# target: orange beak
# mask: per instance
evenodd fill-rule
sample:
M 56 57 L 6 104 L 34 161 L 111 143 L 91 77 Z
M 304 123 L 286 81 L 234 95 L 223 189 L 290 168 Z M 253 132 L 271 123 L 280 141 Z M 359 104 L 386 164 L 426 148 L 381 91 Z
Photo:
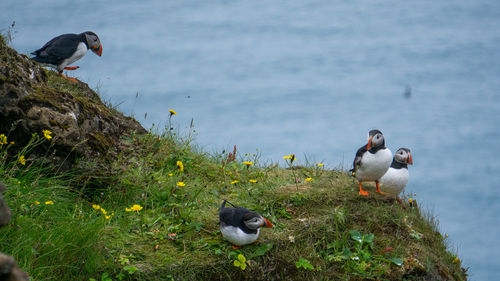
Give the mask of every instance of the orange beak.
M 370 150 L 371 146 L 372 138 L 370 135 L 367 146 L 367 151 Z
M 103 55 L 102 54 L 102 51 L 103 49 L 101 44 L 99 47 L 100 48 L 92 49 L 93 52 L 99 56 Z
M 412 165 L 413 163 L 411 153 L 409 153 L 408 162 L 408 164 Z
M 266 224 L 262 227 L 265 227 L 272 228 L 273 226 L 267 219 L 263 218 Z

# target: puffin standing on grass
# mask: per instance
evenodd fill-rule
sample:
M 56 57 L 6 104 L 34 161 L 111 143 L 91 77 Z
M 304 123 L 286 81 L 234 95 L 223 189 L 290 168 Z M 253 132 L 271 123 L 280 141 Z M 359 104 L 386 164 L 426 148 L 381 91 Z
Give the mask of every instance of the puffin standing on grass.
M 408 168 L 408 164 L 412 165 L 413 163 L 411 154 L 410 149 L 406 148 L 401 148 L 396 151 L 390 167 L 386 173 L 378 180 L 381 184 L 381 188 L 383 192 L 390 196 L 392 196 L 400 200 L 398 196 L 404 189 L 408 181 L 409 175 Z
M 257 240 L 260 232 L 260 227 L 273 227 L 273 225 L 259 214 L 251 211 L 245 208 L 239 207 L 233 205 L 234 208 L 226 208 L 224 204 L 228 201 L 224 200 L 221 206 L 219 215 L 221 232 L 224 238 L 233 244 L 233 248 L 237 249 L 244 245 L 251 244 Z
M 359 148 L 356 154 L 353 164 L 352 174 L 358 179 L 360 188 L 359 195 L 365 196 L 369 195 L 367 191 L 363 190 L 362 185 L 362 181 L 375 181 L 376 183 L 377 192 L 381 193 L 379 186 L 379 179 L 386 173 L 390 166 L 393 157 L 391 151 L 385 147 L 385 141 L 382 132 L 378 130 L 371 130 L 368 135 L 368 144 Z
M 80 34 L 63 34 L 52 39 L 41 48 L 31 53 L 34 57 L 32 59 L 41 63 L 50 65 L 57 69 L 60 75 L 65 78 L 76 82 L 76 79 L 67 77 L 62 74 L 63 70 L 75 70 L 79 68 L 78 66 L 67 66 L 75 62 L 83 57 L 89 49 L 97 55 L 102 56 L 102 46 L 98 37 L 96 34 L 90 31 L 87 31 Z

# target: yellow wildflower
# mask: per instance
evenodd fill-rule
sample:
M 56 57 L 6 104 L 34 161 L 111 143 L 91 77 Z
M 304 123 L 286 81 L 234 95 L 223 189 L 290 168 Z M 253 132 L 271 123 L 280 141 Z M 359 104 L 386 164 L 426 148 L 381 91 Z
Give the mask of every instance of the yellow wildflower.
M 25 165 L 26 162 L 25 159 L 24 155 L 23 155 L 19 157 L 18 160 L 20 164 Z
M 184 168 L 182 161 L 177 161 L 177 163 L 176 164 L 180 171 L 182 172 Z
M 126 213 L 127 212 L 131 212 L 133 210 L 130 208 L 125 208 Z
M 14 145 L 15 143 L 16 142 L 12 141 L 11 140 L 10 145 Z
M 177 182 L 177 184 L 176 185 L 180 187 L 184 187 L 186 184 L 185 183 L 181 181 L 182 182 Z
M 7 143 L 7 138 L 4 134 L 0 134 L 0 145 L 7 144 L 8 142 Z
M 239 182 L 239 180 L 235 180 L 231 182 L 231 184 L 235 184 Z
M 54 205 L 54 202 L 52 201 L 47 201 L 46 200 L 45 205 Z
M 171 109 L 169 109 L 170 115 L 170 116 L 178 114 L 177 113 L 177 112 Z
M 169 173 L 168 176 L 172 177 L 173 175 L 173 173 Z
M 455 257 L 453 261 L 453 263 L 457 263 L 456 264 L 460 263 L 460 259 L 457 257 Z
M 309 182 L 313 180 L 311 177 L 309 177 L 304 180 L 307 182 Z
M 408 200 L 410 204 L 411 204 L 413 200 L 411 199 L 413 198 L 409 198 Z
M 255 164 L 253 162 L 245 161 L 241 163 L 245 164 L 243 165 L 251 166 Z
M 107 211 L 103 208 L 101 206 L 101 209 L 100 209 L 103 214 L 103 215 L 107 215 Z
M 52 135 L 51 137 L 52 132 L 48 130 L 42 130 L 42 134 L 43 133 L 45 138 L 48 140 L 52 139 Z
M 111 218 L 111 215 L 105 215 L 105 219 L 108 220 Z
M 293 154 L 289 155 L 283 156 L 283 159 L 288 160 L 290 160 L 290 162 L 294 162 L 296 159 L 295 154 Z
M 101 208 L 99 205 L 93 204 L 92 207 L 93 209 L 98 210 Z
M 34 203 L 35 205 L 39 205 L 41 203 L 39 201 L 35 201 Z
M 249 182 L 253 183 L 257 183 L 257 180 L 253 179 L 250 179 Z
M 137 204 L 134 204 L 130 209 L 133 211 L 139 212 L 139 211 L 143 209 L 143 207 Z
M 325 165 L 322 163 L 318 163 L 317 166 L 322 167 Z

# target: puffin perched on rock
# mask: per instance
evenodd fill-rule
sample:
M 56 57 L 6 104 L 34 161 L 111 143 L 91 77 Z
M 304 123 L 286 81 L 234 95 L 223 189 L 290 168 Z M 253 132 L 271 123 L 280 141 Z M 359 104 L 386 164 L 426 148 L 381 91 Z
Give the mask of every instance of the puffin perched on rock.
M 31 53 L 34 57 L 32 59 L 41 63 L 50 65 L 57 69 L 60 75 L 63 77 L 76 82 L 74 78 L 65 77 L 62 73 L 64 69 L 69 70 L 75 70 L 79 68 L 78 66 L 67 66 L 75 62 L 83 57 L 89 49 L 97 55 L 102 56 L 102 46 L 98 37 L 94 32 L 87 31 L 80 34 L 63 34 L 52 39 L 41 48 Z
M 386 173 L 379 179 L 381 186 L 382 191 L 388 195 L 393 197 L 398 198 L 398 196 L 404 189 L 408 181 L 409 175 L 408 168 L 408 164 L 411 165 L 413 164 L 411 153 L 409 148 L 401 148 L 396 151 L 390 167 Z
M 352 173 L 358 180 L 360 189 L 359 194 L 363 196 L 367 196 L 368 192 L 362 189 L 362 181 L 375 181 L 376 183 L 377 192 L 381 193 L 379 185 L 379 179 L 386 173 L 390 166 L 393 157 L 391 151 L 385 147 L 385 140 L 381 131 L 374 129 L 369 132 L 367 145 L 359 148 L 354 159 Z
M 260 227 L 273 227 L 273 225 L 259 214 L 242 207 L 232 206 L 235 208 L 226 208 L 224 204 L 228 201 L 224 200 L 221 206 L 219 215 L 221 232 L 224 238 L 233 244 L 233 248 L 237 249 L 244 245 L 251 244 L 257 240 L 260 232 Z

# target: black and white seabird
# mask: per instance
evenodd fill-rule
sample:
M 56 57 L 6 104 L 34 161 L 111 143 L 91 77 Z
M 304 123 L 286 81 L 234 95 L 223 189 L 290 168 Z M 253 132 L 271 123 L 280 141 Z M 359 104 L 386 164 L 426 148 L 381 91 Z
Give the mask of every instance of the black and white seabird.
M 388 195 L 393 197 L 398 198 L 398 196 L 404 189 L 408 181 L 409 175 L 408 168 L 408 164 L 412 165 L 413 163 L 411 154 L 410 149 L 406 148 L 401 148 L 396 151 L 390 167 L 386 173 L 379 180 L 381 186 L 381 190 Z
M 369 195 L 367 191 L 363 190 L 362 185 L 363 181 L 376 181 L 377 192 L 381 193 L 379 186 L 379 180 L 386 172 L 389 168 L 392 160 L 392 154 L 390 150 L 385 147 L 385 141 L 382 132 L 378 130 L 371 130 L 368 135 L 368 144 L 359 148 L 356 154 L 353 164 L 353 174 L 358 180 L 360 189 L 359 194 L 364 196 Z
M 102 56 L 102 46 L 97 35 L 90 31 L 79 34 L 63 34 L 52 39 L 41 48 L 31 53 L 34 57 L 32 59 L 41 63 L 50 65 L 57 69 L 60 75 L 66 78 L 62 73 L 64 69 L 69 70 L 74 70 L 80 67 L 76 66 L 70 67 L 69 65 L 75 62 L 83 57 L 89 49 L 97 55 Z M 73 78 L 67 78 L 73 81 L 77 80 Z
M 257 240 L 260 232 L 260 227 L 273 227 L 273 225 L 259 214 L 242 207 L 228 208 L 225 207 L 226 200 L 224 200 L 221 206 L 219 215 L 220 221 L 220 229 L 224 238 L 233 244 L 233 248 L 238 248 L 241 246 L 253 243 Z

